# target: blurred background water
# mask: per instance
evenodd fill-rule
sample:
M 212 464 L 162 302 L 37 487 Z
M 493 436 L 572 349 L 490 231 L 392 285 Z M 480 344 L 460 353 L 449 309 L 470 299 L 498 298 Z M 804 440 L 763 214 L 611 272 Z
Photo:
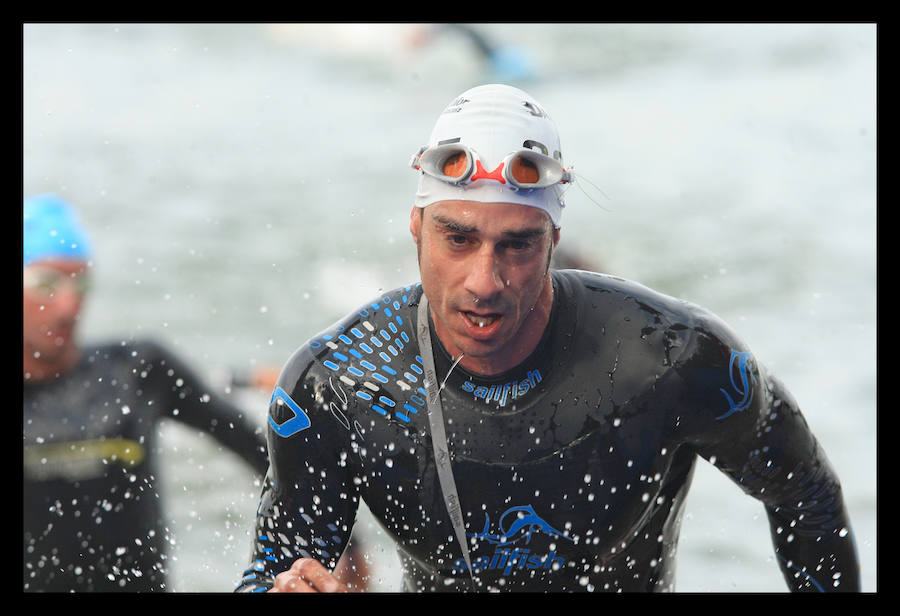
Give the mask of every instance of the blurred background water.
M 437 114 L 457 93 L 483 82 L 504 82 L 524 88 L 540 100 L 559 125 L 565 159 L 584 178 L 569 190 L 563 224 L 563 245 L 597 268 L 705 306 L 733 325 L 765 364 L 788 384 L 841 477 L 857 537 L 864 592 L 876 589 L 876 24 L 475 24 L 469 29 L 408 24 L 81 24 L 25 24 L 23 28 L 23 193 L 54 192 L 77 204 L 96 244 L 94 286 L 82 322 L 83 339 L 156 338 L 196 365 L 215 388 L 228 391 L 230 373 L 281 363 L 307 338 L 378 292 L 419 279 L 407 224 L 416 182 L 407 160 L 426 139 Z M 176 424 L 166 424 L 162 489 L 170 521 L 172 586 L 175 591 L 232 591 L 246 563 L 259 484 L 235 457 Z M 783 591 L 762 507 L 702 461 L 688 503 L 680 547 L 677 590 L 692 592 Z M 373 590 L 399 590 L 396 555 L 367 515 L 359 528 L 374 570 Z M 262 425 L 269 391 L 233 390 Z M 492 48 L 480 48 L 473 32 Z

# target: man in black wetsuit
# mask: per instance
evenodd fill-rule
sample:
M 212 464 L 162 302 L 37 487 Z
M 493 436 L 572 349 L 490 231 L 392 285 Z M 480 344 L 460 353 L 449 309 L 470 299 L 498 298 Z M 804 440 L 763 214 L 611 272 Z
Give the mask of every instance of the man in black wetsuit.
M 76 343 L 75 333 L 88 275 L 90 255 L 87 238 L 69 205 L 49 194 L 25 200 L 23 291 L 24 384 L 23 453 L 24 590 L 56 592 L 87 591 L 168 591 L 166 578 L 168 533 L 157 484 L 160 419 L 169 418 L 209 434 L 248 463 L 261 477 L 267 472 L 264 435 L 234 406 L 208 389 L 188 366 L 156 343 L 139 341 L 85 346 Z
M 725 323 L 699 307 L 615 277 L 575 270 L 553 271 L 549 262 L 560 236 L 561 184 L 573 180 L 564 168 L 555 126 L 536 100 L 516 88 L 491 85 L 470 89 L 452 102 L 437 121 L 429 141 L 412 161 L 421 175 L 410 227 L 418 252 L 421 283 L 387 292 L 312 338 L 286 362 L 270 402 L 268 435 L 270 466 L 259 504 L 252 558 L 238 591 L 338 591 L 341 585 L 330 573 L 349 538 L 361 498 L 397 544 L 407 591 L 673 591 L 674 563 L 682 510 L 698 456 L 715 465 L 766 508 L 778 561 L 789 589 L 800 591 L 859 591 L 859 575 L 853 536 L 838 480 L 790 394 Z

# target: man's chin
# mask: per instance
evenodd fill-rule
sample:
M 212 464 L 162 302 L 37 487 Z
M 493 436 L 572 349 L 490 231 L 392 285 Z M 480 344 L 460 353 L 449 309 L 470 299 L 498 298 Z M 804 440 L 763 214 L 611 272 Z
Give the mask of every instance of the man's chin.
M 503 347 L 502 342 L 493 340 L 485 341 L 463 337 L 454 339 L 453 343 L 456 348 L 456 352 L 451 354 L 454 360 L 460 359 L 460 355 L 464 356 L 463 365 L 480 374 L 488 374 L 495 371 L 490 367 L 500 363 L 505 363 L 505 357 L 502 351 Z
M 74 334 L 74 331 L 64 331 L 60 330 L 54 332 L 45 339 L 43 339 L 37 344 L 28 345 L 36 353 L 36 357 L 40 357 L 47 360 L 52 360 L 58 358 L 65 358 L 73 352 L 76 346 Z

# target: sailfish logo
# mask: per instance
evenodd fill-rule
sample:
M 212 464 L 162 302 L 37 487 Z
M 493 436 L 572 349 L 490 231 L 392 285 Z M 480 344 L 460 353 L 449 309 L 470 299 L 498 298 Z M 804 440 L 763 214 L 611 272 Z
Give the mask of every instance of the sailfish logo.
M 755 377 L 752 372 L 752 355 L 748 352 L 739 352 L 732 350 L 729 365 L 731 386 L 740 398 L 736 400 L 724 389 L 719 389 L 728 401 L 730 409 L 716 419 L 723 419 L 737 412 L 743 411 L 750 407 L 753 399 L 753 391 L 752 386 L 756 381 Z
M 524 539 L 524 543 L 529 544 L 533 533 L 540 532 L 555 537 L 564 538 L 573 541 L 561 531 L 557 530 L 537 515 L 531 505 L 512 507 L 501 515 L 498 523 L 501 533 L 493 536 L 489 531 L 490 525 L 490 517 L 486 513 L 484 530 L 479 533 L 468 533 L 469 536 L 488 541 L 489 543 L 502 546 L 518 543 Z

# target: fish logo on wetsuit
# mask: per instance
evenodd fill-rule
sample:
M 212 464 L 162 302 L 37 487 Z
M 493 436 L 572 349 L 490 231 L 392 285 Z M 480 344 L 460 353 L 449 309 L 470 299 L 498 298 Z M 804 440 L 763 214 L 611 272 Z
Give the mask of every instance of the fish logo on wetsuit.
M 572 540 L 561 531 L 557 530 L 536 514 L 531 505 L 512 507 L 502 514 L 498 522 L 501 533 L 497 535 L 489 534 L 490 522 L 490 517 L 486 513 L 484 530 L 479 533 L 468 533 L 469 536 L 485 540 L 492 544 L 503 546 L 518 543 L 524 539 L 526 544 L 530 543 L 532 535 L 537 532 L 542 532 L 548 535 Z
M 743 411 L 749 408 L 753 400 L 753 386 L 756 382 L 756 377 L 753 372 L 753 358 L 750 352 L 740 352 L 732 350 L 729 365 L 729 375 L 732 388 L 741 398 L 736 400 L 724 389 L 719 389 L 729 402 L 729 410 L 715 419 L 723 419 L 737 412 Z M 737 375 L 739 382 L 735 379 Z

